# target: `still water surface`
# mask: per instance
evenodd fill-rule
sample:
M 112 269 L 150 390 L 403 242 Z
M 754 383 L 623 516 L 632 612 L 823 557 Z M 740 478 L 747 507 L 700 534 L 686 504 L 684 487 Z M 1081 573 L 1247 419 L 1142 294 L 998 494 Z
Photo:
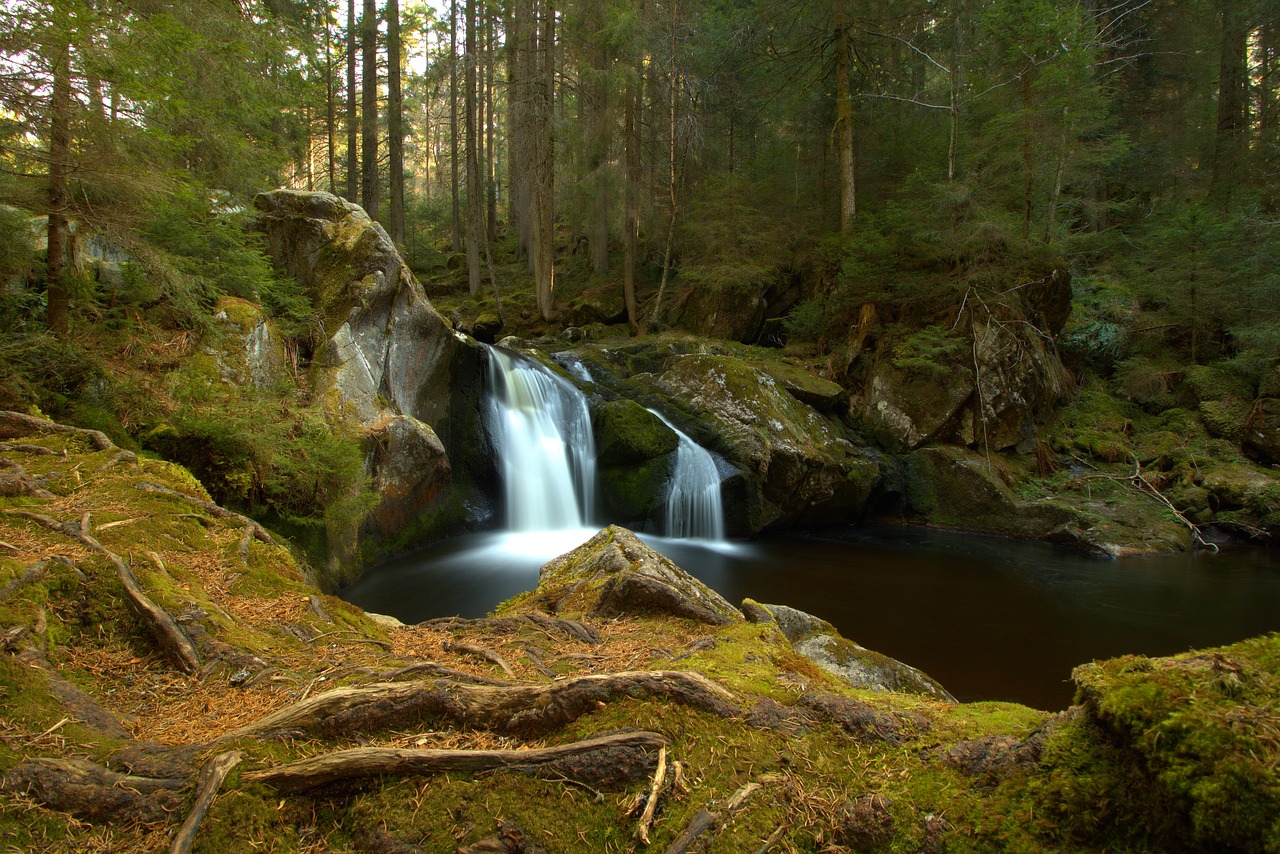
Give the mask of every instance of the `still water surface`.
M 1044 709 L 1062 709 L 1071 702 L 1070 670 L 1077 664 L 1127 653 L 1166 655 L 1280 630 L 1280 551 L 1242 548 L 1206 553 L 1114 561 L 1087 556 L 1048 544 L 884 525 L 811 535 L 776 535 L 745 542 L 705 543 L 645 537 L 646 541 L 736 604 L 745 597 L 797 607 L 831 621 L 845 637 L 930 673 L 962 701 L 1008 699 Z M 484 533 L 455 538 L 372 569 L 342 596 L 369 611 L 393 615 L 407 623 L 448 615 L 483 616 L 505 599 L 536 586 L 539 565 L 585 541 L 594 530 L 534 534 Z

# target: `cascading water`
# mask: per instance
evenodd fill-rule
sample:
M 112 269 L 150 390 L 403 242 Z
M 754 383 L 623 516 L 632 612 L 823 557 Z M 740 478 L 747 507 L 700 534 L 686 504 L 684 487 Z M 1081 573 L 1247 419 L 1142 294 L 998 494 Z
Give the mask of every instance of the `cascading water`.
M 493 439 L 503 467 L 508 529 L 518 532 L 542 532 L 585 528 L 593 506 L 596 474 L 594 440 L 585 397 L 574 386 L 536 362 L 497 348 L 489 348 L 489 371 Z
M 724 526 L 720 487 L 720 475 L 714 459 L 710 453 L 673 425 L 657 411 L 649 410 L 677 434 L 679 441 L 675 466 L 668 485 L 666 513 L 666 536 L 674 538 L 691 538 L 715 540 L 724 540 Z

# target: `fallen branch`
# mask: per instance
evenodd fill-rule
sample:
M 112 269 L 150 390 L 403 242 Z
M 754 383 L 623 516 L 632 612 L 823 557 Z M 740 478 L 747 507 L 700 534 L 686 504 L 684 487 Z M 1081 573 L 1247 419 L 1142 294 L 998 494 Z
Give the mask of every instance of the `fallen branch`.
M 549 748 L 526 750 L 423 750 L 388 748 L 356 748 L 304 759 L 274 768 L 244 773 L 242 780 L 267 784 L 283 794 L 303 792 L 326 786 L 354 784 L 372 778 L 434 775 L 448 772 L 479 773 L 505 770 L 540 776 L 562 777 L 597 790 L 616 791 L 643 777 L 666 748 L 664 736 L 651 732 L 634 732 L 600 737 Z
M 170 848 L 170 854 L 186 854 L 191 851 L 202 819 L 213 801 L 226 777 L 242 759 L 241 752 L 232 750 L 220 753 L 203 766 L 201 770 L 194 803 L 186 819 L 176 835 Z
M 657 763 L 647 800 L 636 830 L 636 836 L 644 846 L 649 844 L 649 833 L 655 814 L 658 802 L 664 788 L 666 773 L 666 751 L 664 746 L 659 752 Z
M 617 698 L 655 697 L 729 718 L 738 711 L 728 703 L 733 696 L 720 685 L 694 672 L 655 671 L 583 676 L 552 683 L 505 686 L 464 685 L 443 680 L 385 683 L 337 688 L 299 702 L 225 734 L 220 741 L 242 738 L 287 738 L 319 735 L 333 737 L 410 726 L 429 718 L 460 726 L 502 732 L 528 738 L 539 737 L 554 731 Z
M 1131 483 L 1140 491 L 1153 497 L 1167 507 L 1180 522 L 1187 526 L 1195 543 L 1214 552 L 1218 552 L 1218 546 L 1205 538 L 1199 527 L 1185 516 L 1176 506 L 1142 475 L 1139 461 L 1134 456 L 1134 472 L 1130 478 Z
M 168 496 L 186 502 L 207 512 L 214 517 L 238 521 L 252 532 L 253 536 L 260 541 L 268 544 L 275 545 L 275 541 L 267 531 L 257 522 L 242 515 L 226 509 L 217 504 L 186 493 L 177 491 L 153 482 L 140 482 L 134 486 L 141 491 Z
M 732 816 L 754 792 L 762 788 L 761 784 L 753 782 L 742 786 L 726 801 L 722 810 L 714 811 L 704 807 L 697 813 L 681 834 L 666 850 L 665 854 L 685 854 L 700 836 L 711 829 L 712 837 L 722 829 Z
M 170 615 L 147 596 L 124 560 L 106 548 L 89 533 L 89 513 L 85 514 L 78 523 L 64 523 L 50 517 L 23 510 L 11 510 L 5 512 L 34 522 L 76 540 L 90 549 L 106 557 L 114 566 L 135 611 L 143 621 L 157 643 L 178 669 L 187 674 L 195 673 L 200 668 L 200 656 L 195 646 Z

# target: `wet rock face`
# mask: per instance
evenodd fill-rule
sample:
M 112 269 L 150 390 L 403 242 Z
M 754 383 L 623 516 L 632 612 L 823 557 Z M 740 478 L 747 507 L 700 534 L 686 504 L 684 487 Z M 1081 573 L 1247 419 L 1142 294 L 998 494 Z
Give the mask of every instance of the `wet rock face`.
M 771 376 L 734 357 L 711 355 L 688 355 L 671 358 L 665 371 L 652 380 L 659 391 L 698 421 L 691 433 L 748 475 L 756 486 L 748 494 L 745 525 L 753 533 L 775 523 L 799 521 L 828 522 L 853 521 L 860 517 L 878 476 L 878 465 L 849 442 L 840 426 L 786 392 Z
M 716 592 L 646 545 L 625 528 L 610 526 L 576 549 L 545 564 L 540 571 L 537 598 L 556 610 L 568 607 L 600 617 L 661 613 L 715 625 L 724 625 L 743 620 L 738 610 Z
M 990 317 L 971 321 L 966 332 L 929 327 L 881 347 L 863 394 L 852 402 L 852 414 L 861 419 L 880 443 L 891 450 L 913 450 L 929 443 L 950 442 L 998 451 L 1016 448 L 1024 452 L 1034 445 L 1036 423 L 1044 419 L 1068 393 L 1068 376 L 1046 334 L 1027 323 Z
M 805 612 L 783 605 L 760 605 L 752 603 L 768 612 L 796 651 L 808 658 L 824 670 L 854 686 L 871 690 L 918 694 L 933 699 L 955 702 L 955 698 L 933 679 L 915 668 L 847 640 L 828 622 Z
M 623 399 L 602 404 L 593 411 L 593 427 L 596 439 L 600 501 L 608 519 L 642 529 L 656 521 L 662 510 L 664 497 L 679 442 L 677 435 L 657 417 L 634 401 Z
M 369 466 L 382 501 L 373 514 L 369 531 L 391 538 L 437 502 L 457 471 L 445 450 L 461 426 L 478 423 L 480 384 L 458 379 L 479 376 L 480 351 L 473 341 L 454 333 L 448 322 L 437 313 L 384 230 L 359 207 L 327 193 L 278 190 L 256 196 L 257 227 L 265 236 L 270 255 L 278 269 L 295 277 L 311 295 L 326 335 L 316 349 L 310 369 L 311 386 L 331 425 L 369 438 Z

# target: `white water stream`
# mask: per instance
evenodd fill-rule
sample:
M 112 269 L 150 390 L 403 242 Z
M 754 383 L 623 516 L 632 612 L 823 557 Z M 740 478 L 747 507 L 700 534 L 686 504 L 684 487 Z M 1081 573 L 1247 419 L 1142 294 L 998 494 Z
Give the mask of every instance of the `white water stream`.
M 679 436 L 676 464 L 668 484 L 665 533 L 667 537 L 723 540 L 725 535 L 719 471 L 710 453 L 673 425 L 657 411 L 649 410 Z

